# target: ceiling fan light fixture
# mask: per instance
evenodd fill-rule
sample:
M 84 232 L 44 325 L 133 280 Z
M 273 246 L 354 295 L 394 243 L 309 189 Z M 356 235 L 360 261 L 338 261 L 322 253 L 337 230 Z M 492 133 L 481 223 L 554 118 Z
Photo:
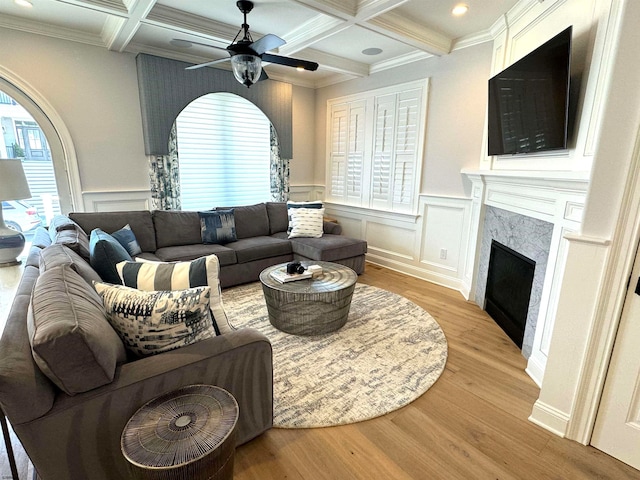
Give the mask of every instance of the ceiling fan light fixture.
M 237 81 L 249 87 L 258 81 L 262 72 L 261 58 L 259 56 L 247 54 L 239 54 L 231 56 L 232 71 Z

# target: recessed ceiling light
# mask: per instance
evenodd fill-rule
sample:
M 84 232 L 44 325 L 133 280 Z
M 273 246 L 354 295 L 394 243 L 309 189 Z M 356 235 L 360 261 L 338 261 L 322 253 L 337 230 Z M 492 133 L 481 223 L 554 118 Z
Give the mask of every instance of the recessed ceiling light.
M 361 53 L 365 55 L 377 55 L 381 53 L 382 53 L 382 49 L 373 47 L 371 48 L 367 48 L 363 50 L 362 51 Z
M 468 5 L 464 4 L 457 4 L 452 10 L 452 14 L 455 16 L 461 16 L 467 13 L 469 9 Z
M 29 0 L 14 0 L 14 3 L 22 7 L 31 8 L 33 7 L 32 2 Z

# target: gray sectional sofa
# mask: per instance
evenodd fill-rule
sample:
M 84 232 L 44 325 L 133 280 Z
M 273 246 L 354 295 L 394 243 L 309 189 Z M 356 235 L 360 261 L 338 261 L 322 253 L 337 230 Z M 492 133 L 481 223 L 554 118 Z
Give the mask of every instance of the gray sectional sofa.
M 61 321 L 91 331 L 94 322 L 76 318 L 75 305 L 93 297 L 92 282 L 100 278 L 86 257 L 90 246 L 86 234 L 78 229 L 55 226 L 48 231 L 42 228 L 37 230 L 0 342 L 0 405 L 43 480 L 100 480 L 128 478 L 128 467 L 120 451 L 120 435 L 127 421 L 140 406 L 159 395 L 186 385 L 202 383 L 221 386 L 234 395 L 240 407 L 237 438 L 238 444 L 245 443 L 271 427 L 273 416 L 273 372 L 271 344 L 265 336 L 252 329 L 237 330 L 159 354 L 141 358 L 130 355 L 122 359 L 119 337 L 109 334 L 100 339 L 100 345 L 89 345 L 84 335 L 67 335 L 64 339 L 52 335 L 46 347 L 62 349 L 61 364 L 80 355 L 79 350 L 112 352 L 96 358 L 90 356 L 65 378 L 53 380 L 46 372 L 52 367 L 57 372 L 66 368 L 36 362 L 32 349 L 34 312 L 49 308 L 55 311 L 47 320 L 50 327 Z M 366 243 L 341 236 L 338 224 L 325 223 L 325 234 L 320 238 L 287 239 L 287 212 L 285 204 L 268 203 L 236 208 L 237 241 L 224 245 L 205 245 L 201 241 L 197 212 L 140 211 L 108 213 L 73 213 L 68 216 L 88 233 L 95 228 L 111 233 L 129 223 L 142 250 L 141 257 L 159 260 L 189 260 L 213 253 L 219 257 L 221 282 L 224 287 L 257 280 L 260 271 L 267 266 L 296 259 L 325 260 L 348 265 L 359 273 L 363 272 Z
M 197 211 L 139 211 L 96 213 L 72 213 L 68 216 L 88 233 L 97 227 L 110 234 L 129 223 L 143 252 L 140 257 L 152 260 L 173 261 L 184 261 L 215 253 L 220 263 L 220 281 L 223 288 L 258 280 L 259 273 L 268 266 L 293 260 L 329 261 L 346 265 L 359 274 L 364 273 L 367 242 L 341 235 L 341 225 L 331 222 L 324 222 L 324 235 L 319 238 L 288 238 L 287 230 L 288 224 L 287 205 L 283 202 L 268 202 L 249 206 L 225 207 L 234 209 L 235 224 L 237 241 L 225 244 L 202 244 L 200 222 Z

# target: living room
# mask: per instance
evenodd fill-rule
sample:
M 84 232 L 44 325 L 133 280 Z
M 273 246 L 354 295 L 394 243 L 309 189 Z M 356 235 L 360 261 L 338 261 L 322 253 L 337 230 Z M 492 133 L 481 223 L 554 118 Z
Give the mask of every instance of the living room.
M 479 41 L 456 45 L 449 54 L 431 57 L 352 80 L 321 86 L 292 83 L 292 122 L 291 199 L 312 200 L 325 198 L 327 155 L 327 105 L 330 100 L 429 78 L 425 146 L 417 208 L 411 215 L 395 215 L 358 206 L 327 203 L 327 213 L 338 220 L 346 235 L 367 240 L 369 262 L 450 288 L 472 301 L 475 294 L 480 214 L 483 205 L 521 205 L 513 193 L 534 193 L 534 203 L 557 202 L 557 196 L 548 197 L 547 192 L 570 191 L 575 195 L 561 204 L 576 209 L 569 223 L 553 222 L 557 249 L 552 255 L 558 262 L 554 279 L 545 286 L 547 318 L 541 325 L 553 334 L 531 341 L 534 360 L 524 366 L 541 389 L 531 420 L 558 434 L 588 445 L 606 376 L 635 252 L 636 193 L 633 183 L 640 97 L 633 87 L 640 71 L 633 59 L 638 45 L 635 29 L 639 12 L 634 2 L 522 1 L 496 21 L 490 33 Z M 0 78 L 22 89 L 49 117 L 69 162 L 72 195 L 80 210 L 149 208 L 148 158 L 146 152 L 135 53 L 110 51 L 86 38 L 72 41 L 34 33 L 3 24 L 0 34 L 3 50 Z M 571 79 L 578 88 L 575 123 L 568 152 L 544 157 L 494 158 L 485 156 L 486 86 L 489 77 L 571 24 L 574 28 L 574 64 L 579 75 Z

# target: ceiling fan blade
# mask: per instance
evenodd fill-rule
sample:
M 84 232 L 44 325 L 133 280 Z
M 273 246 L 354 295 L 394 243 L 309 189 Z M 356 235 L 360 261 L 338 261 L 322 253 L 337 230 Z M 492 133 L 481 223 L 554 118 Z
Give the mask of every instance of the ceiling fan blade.
M 200 68 L 213 65 L 219 63 L 224 62 L 229 60 L 229 58 L 221 58 L 223 59 L 219 59 L 212 61 L 200 64 L 190 66 L 185 68 L 187 70 L 191 70 Z
M 289 66 L 298 68 L 302 68 L 306 70 L 315 71 L 318 67 L 317 63 L 304 60 L 286 57 L 266 53 L 261 55 L 262 61 L 267 62 Z
M 261 81 L 269 79 L 269 78 L 265 70 L 263 69 L 262 68 L 261 74 L 257 81 Z
M 286 41 L 277 36 L 273 34 L 267 34 L 251 44 L 250 47 L 252 49 L 259 55 L 279 47 L 287 43 Z

